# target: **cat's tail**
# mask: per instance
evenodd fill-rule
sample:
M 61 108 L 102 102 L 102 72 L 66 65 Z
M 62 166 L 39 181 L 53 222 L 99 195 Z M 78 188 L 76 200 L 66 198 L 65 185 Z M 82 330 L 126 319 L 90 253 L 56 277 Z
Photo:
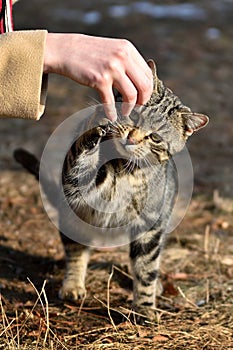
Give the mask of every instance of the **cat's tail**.
M 35 176 L 35 177 L 39 182 L 40 162 L 33 154 L 24 149 L 19 148 L 14 151 L 13 155 L 16 161 L 22 165 L 28 172 Z M 57 208 L 56 196 L 57 190 L 58 192 L 58 187 L 56 183 L 53 178 L 46 174 L 46 176 L 43 176 L 43 180 L 41 182 L 43 190 L 47 198 L 52 205 L 53 207 Z
M 16 161 L 19 163 L 27 170 L 36 177 L 37 180 L 39 180 L 39 173 L 40 163 L 38 159 L 32 154 L 26 150 L 19 148 L 14 151 L 13 155 Z

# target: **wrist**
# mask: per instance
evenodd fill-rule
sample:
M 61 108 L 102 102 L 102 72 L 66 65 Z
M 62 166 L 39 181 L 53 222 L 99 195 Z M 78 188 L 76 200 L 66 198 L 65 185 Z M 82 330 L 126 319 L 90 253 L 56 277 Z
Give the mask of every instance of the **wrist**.
M 82 34 L 52 33 L 48 33 L 46 38 L 44 52 L 44 67 L 43 69 L 44 73 L 51 73 L 64 74 L 66 70 L 65 66 L 70 57 L 69 57 L 73 47 L 78 44 L 80 46 L 82 39 L 84 35 Z
M 44 52 L 44 61 L 43 72 L 46 73 L 54 73 L 58 72 L 58 68 L 60 64 L 60 58 L 59 43 L 61 42 L 63 34 L 53 33 L 48 33 L 46 37 Z

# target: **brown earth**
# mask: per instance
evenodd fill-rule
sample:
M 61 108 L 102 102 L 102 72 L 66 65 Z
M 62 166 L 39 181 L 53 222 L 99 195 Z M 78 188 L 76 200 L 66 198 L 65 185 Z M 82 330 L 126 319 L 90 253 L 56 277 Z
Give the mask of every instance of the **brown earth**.
M 157 303 L 157 323 L 142 327 L 134 324 L 127 319 L 131 309 L 132 294 L 126 247 L 94 252 L 90 262 L 87 279 L 87 296 L 82 304 L 62 303 L 57 296 L 64 271 L 63 251 L 57 231 L 44 212 L 36 180 L 15 163 L 12 157 L 13 150 L 20 146 L 40 155 L 49 135 L 62 120 L 93 102 L 94 92 L 62 77 L 51 76 L 46 113 L 39 123 L 20 120 L 1 120 L 0 131 L 1 142 L 0 155 L 0 290 L 1 294 L 0 337 L 0 349 L 175 349 L 203 349 L 208 350 L 233 349 L 233 224 L 231 207 L 225 199 L 224 205 L 219 207 L 213 200 L 213 191 L 217 189 L 223 197 L 233 201 L 233 161 L 233 122 L 232 118 L 233 104 L 232 94 L 233 82 L 233 46 L 232 42 L 233 24 L 233 1 L 193 1 L 192 4 L 204 10 L 195 18 L 156 18 L 151 15 L 133 12 L 124 17 L 110 17 L 109 12 L 113 5 L 135 5 L 137 1 L 99 1 L 95 5 L 90 1 L 68 1 L 33 1 L 20 1 L 15 8 L 15 29 L 47 28 L 51 31 L 68 31 L 116 37 L 126 37 L 134 43 L 146 58 L 155 58 L 160 76 L 193 110 L 210 115 L 210 124 L 190 140 L 188 147 L 192 159 L 195 176 L 193 198 L 185 218 L 176 230 L 172 232 L 163 256 L 161 278 L 164 290 Z M 102 16 L 100 23 L 85 24 L 85 14 L 95 10 Z M 162 1 L 162 5 L 182 4 L 182 1 Z

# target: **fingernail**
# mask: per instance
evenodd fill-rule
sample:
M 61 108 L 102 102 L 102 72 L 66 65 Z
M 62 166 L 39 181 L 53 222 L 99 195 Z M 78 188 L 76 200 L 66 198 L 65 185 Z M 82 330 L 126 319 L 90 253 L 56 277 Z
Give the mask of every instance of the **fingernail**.
M 115 122 L 117 120 L 117 116 L 116 115 L 113 115 L 109 116 L 109 119 L 113 122 Z
M 123 102 L 125 103 L 122 103 L 122 109 L 121 107 L 122 113 L 122 115 L 126 117 L 128 117 L 133 109 L 134 106 L 131 104 L 127 103 Z

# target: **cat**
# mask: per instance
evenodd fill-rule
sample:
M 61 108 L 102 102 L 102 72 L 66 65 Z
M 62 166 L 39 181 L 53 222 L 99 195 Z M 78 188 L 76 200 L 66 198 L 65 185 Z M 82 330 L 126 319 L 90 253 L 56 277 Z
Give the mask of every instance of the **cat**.
M 177 178 L 176 169 L 172 156 L 182 150 L 188 137 L 208 123 L 208 116 L 191 112 L 169 88 L 165 87 L 163 83 L 157 76 L 156 65 L 152 59 L 148 63 L 153 73 L 154 79 L 154 87 L 152 95 L 147 104 L 134 109 L 128 117 L 121 116 L 120 108 L 118 112 L 118 118 L 117 122 L 111 122 L 97 109 L 91 120 L 89 129 L 73 143 L 64 160 L 62 180 L 65 195 L 70 207 L 76 215 L 86 222 L 97 227 L 103 227 L 107 229 L 128 227 L 126 233 L 130 238 L 130 249 L 129 253 L 133 278 L 133 308 L 135 312 L 135 317 L 138 323 L 144 323 L 146 319 L 155 320 L 155 315 L 154 311 L 161 253 L 165 242 L 167 229 L 177 195 Z M 62 286 L 59 293 L 60 298 L 75 300 L 86 296 L 85 277 L 91 250 L 90 246 L 75 242 L 66 236 L 61 234 L 66 253 L 66 271 Z M 15 158 L 38 177 L 39 162 L 33 156 L 22 150 L 16 150 Z M 116 210 L 112 211 L 105 208 L 113 202 Z M 98 121 L 98 125 L 91 128 L 94 119 Z M 122 98 L 118 95 L 115 100 L 119 102 Z M 109 160 L 109 153 L 113 156 Z M 108 142 L 108 147 L 103 146 Z M 97 202 L 98 208 L 94 207 Z

